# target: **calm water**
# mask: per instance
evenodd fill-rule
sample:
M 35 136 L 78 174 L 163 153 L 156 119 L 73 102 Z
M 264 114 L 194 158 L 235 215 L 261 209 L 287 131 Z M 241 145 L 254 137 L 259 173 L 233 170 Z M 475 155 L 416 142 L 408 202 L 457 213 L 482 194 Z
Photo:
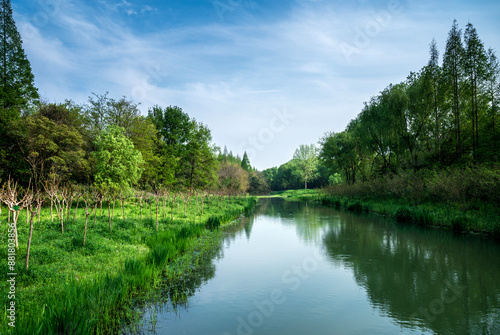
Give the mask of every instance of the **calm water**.
M 263 199 L 252 217 L 243 220 L 229 231 L 221 248 L 201 267 L 199 276 L 192 283 L 193 296 L 189 300 L 189 305 L 173 311 L 172 306 L 166 305 L 147 310 L 144 317 L 144 333 L 167 334 L 288 334 L 500 334 L 500 244 L 476 237 L 457 235 L 444 231 L 397 225 L 392 220 L 372 215 L 358 215 L 316 205 L 297 202 L 286 202 L 280 199 Z M 156 320 L 155 327 L 150 322 Z

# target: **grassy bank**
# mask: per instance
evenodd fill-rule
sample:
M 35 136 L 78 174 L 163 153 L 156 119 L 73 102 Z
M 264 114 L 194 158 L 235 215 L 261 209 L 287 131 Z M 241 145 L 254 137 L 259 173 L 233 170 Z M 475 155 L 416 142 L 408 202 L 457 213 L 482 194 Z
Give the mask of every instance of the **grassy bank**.
M 107 208 L 98 212 L 94 222 L 94 215 L 90 216 L 85 246 L 83 240 L 85 221 L 84 211 L 80 208 L 74 217 L 74 206 L 64 225 L 64 234 L 57 218 L 52 222 L 48 207 L 42 210 L 40 223 L 35 219 L 28 271 L 25 266 L 29 226 L 23 213 L 18 221 L 19 237 L 19 248 L 16 252 L 15 281 L 15 305 L 16 311 L 15 328 L 10 327 L 7 306 L 13 300 L 6 297 L 10 287 L 7 274 L 11 272 L 6 261 L 0 264 L 0 280 L 1 302 L 4 307 L 0 329 L 0 334 L 108 334 L 116 332 L 124 325 L 138 319 L 132 308 L 162 287 L 166 288 L 172 301 L 185 298 L 185 294 L 179 282 L 218 241 L 216 228 L 251 209 L 257 201 L 253 198 L 206 199 L 202 215 L 201 205 L 194 198 L 184 203 L 171 203 L 158 209 L 158 226 L 155 203 L 143 208 L 142 220 L 138 204 L 130 200 L 122 210 L 118 206 L 110 224 Z M 0 256 L 4 260 L 8 258 L 7 241 L 7 215 L 4 207 L 1 217 Z
M 500 237 L 500 170 L 496 167 L 475 167 L 443 170 L 439 172 L 426 170 L 402 173 L 395 175 L 386 175 L 370 181 L 357 183 L 352 185 L 344 184 L 333 186 L 323 190 L 294 190 L 281 192 L 276 196 L 281 196 L 286 199 L 306 200 L 318 200 L 324 204 L 356 212 L 371 212 L 393 217 L 401 223 L 443 228 L 466 233 L 478 233 Z
M 333 206 L 338 209 L 344 209 L 355 212 L 370 212 L 384 215 L 395 218 L 399 223 L 406 224 L 415 224 L 430 227 L 437 227 L 452 230 L 463 233 L 480 233 L 500 238 L 500 211 L 495 206 L 488 204 L 484 204 L 475 209 L 464 212 L 462 208 L 455 204 L 428 203 L 414 204 L 410 204 L 402 200 L 388 199 L 362 199 L 354 197 L 350 198 L 339 196 L 325 194 L 321 199 L 322 204 Z

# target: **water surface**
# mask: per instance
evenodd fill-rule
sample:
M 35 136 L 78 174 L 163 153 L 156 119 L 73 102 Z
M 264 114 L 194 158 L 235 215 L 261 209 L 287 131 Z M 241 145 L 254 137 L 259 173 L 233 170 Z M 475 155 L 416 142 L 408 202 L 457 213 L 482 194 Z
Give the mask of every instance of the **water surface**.
M 500 334 L 500 243 L 472 236 L 457 235 L 447 231 L 394 224 L 392 220 L 374 215 L 362 215 L 339 211 L 319 205 L 284 201 L 280 199 L 261 199 L 255 213 L 228 230 L 222 246 L 202 268 L 193 285 L 193 295 L 186 306 L 174 309 L 168 304 L 145 313 L 143 331 L 158 334 L 288 334 Z

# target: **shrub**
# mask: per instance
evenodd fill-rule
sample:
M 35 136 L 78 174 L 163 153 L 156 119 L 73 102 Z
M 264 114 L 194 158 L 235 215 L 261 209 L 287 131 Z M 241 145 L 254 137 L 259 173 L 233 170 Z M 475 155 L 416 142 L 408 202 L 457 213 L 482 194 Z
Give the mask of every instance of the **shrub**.
M 408 223 L 413 221 L 413 218 L 411 213 L 409 209 L 405 207 L 400 207 L 396 212 L 394 216 L 399 223 Z

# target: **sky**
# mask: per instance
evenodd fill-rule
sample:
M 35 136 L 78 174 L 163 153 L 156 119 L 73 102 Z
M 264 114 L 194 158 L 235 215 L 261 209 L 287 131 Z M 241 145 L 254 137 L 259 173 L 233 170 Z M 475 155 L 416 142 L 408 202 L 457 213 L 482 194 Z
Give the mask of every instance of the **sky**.
M 430 42 L 435 38 L 442 57 L 449 31 L 455 18 L 463 31 L 468 21 L 474 25 L 486 48 L 492 47 L 500 57 L 500 2 L 496 0 L 468 0 L 446 1 L 422 0 L 329 0 L 267 0 L 13 0 L 12 5 L 17 26 L 23 40 L 23 47 L 30 61 L 40 95 L 48 102 L 61 103 L 68 99 L 83 105 L 94 92 L 118 99 L 124 96 L 138 104 L 143 115 L 153 106 L 176 106 L 211 129 L 214 143 L 241 156 L 246 151 L 253 166 L 260 170 L 283 164 L 292 158 L 295 150 L 302 144 L 316 144 L 328 132 L 341 132 L 361 111 L 364 103 L 388 86 L 405 80 L 411 71 L 416 72 L 428 63 Z

